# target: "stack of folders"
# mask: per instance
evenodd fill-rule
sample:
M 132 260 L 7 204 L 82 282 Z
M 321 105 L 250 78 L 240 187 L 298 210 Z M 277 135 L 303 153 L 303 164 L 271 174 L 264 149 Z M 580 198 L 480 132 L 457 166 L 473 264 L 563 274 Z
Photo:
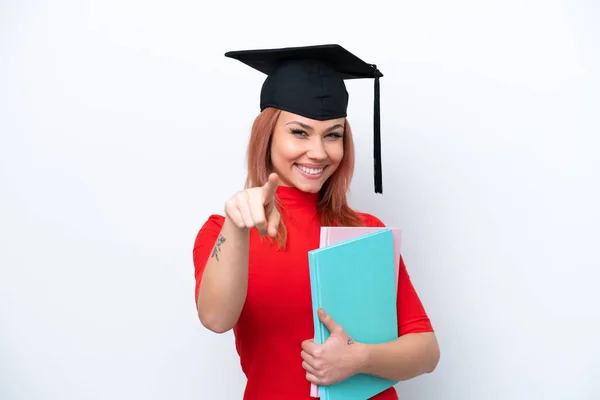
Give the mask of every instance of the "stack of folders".
M 355 341 L 369 344 L 376 344 L 392 341 L 398 337 L 397 309 L 396 305 L 397 281 L 400 257 L 400 241 L 401 231 L 396 228 L 364 227 L 322 227 L 320 248 L 308 252 L 310 275 L 313 315 L 315 330 L 315 343 L 323 344 L 331 334 L 318 317 L 317 310 L 322 307 Z M 358 374 L 334 384 L 325 386 L 311 385 L 311 397 L 319 397 L 323 400 L 364 400 L 374 396 L 393 386 L 399 382 L 365 374 Z

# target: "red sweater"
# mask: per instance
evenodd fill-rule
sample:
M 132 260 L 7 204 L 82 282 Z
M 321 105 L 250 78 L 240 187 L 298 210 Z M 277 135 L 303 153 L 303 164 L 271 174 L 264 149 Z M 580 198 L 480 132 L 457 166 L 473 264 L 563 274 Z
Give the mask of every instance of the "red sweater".
M 306 379 L 301 356 L 301 342 L 314 337 L 314 331 L 307 251 L 319 248 L 320 225 L 316 210 L 317 194 L 306 193 L 294 188 L 279 186 L 276 193 L 283 206 L 281 212 L 288 234 L 287 248 L 278 251 L 275 245 L 261 239 L 255 228 L 251 230 L 250 237 L 248 291 L 245 304 L 234 330 L 236 348 L 240 357 L 241 367 L 247 378 L 244 400 L 310 400 L 310 382 Z M 431 323 L 411 282 L 404 263 L 401 258 L 397 302 L 399 335 L 417 332 L 433 332 Z M 200 230 L 196 238 L 193 253 L 196 280 L 195 300 L 198 295 L 204 267 L 222 227 L 225 218 L 220 215 L 211 215 Z M 361 213 L 366 226 L 385 226 L 380 220 L 369 214 Z M 391 388 L 372 398 L 379 400 L 398 399 L 395 389 Z

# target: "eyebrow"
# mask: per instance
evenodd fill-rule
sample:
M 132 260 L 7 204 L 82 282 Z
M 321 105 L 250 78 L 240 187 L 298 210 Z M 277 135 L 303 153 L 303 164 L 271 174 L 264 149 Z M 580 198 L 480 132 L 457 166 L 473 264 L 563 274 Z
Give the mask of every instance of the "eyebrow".
M 299 121 L 291 121 L 287 123 L 285 125 L 296 124 L 307 130 L 311 130 L 313 129 L 311 126 Z M 333 130 L 339 128 L 340 128 L 344 129 L 344 125 L 340 124 L 336 124 L 329 128 L 329 130 Z

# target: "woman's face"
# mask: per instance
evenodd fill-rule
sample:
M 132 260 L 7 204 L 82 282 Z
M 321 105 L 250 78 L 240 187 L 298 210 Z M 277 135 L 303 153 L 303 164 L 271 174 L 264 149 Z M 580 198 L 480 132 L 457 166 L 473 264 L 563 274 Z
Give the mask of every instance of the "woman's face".
M 321 121 L 310 119 L 288 112 L 282 111 L 279 117 L 274 130 L 271 143 L 271 159 L 274 170 L 279 176 L 280 184 L 297 188 L 306 192 L 318 192 L 326 181 L 337 169 L 343 157 L 343 139 L 345 118 L 334 119 L 325 121 Z

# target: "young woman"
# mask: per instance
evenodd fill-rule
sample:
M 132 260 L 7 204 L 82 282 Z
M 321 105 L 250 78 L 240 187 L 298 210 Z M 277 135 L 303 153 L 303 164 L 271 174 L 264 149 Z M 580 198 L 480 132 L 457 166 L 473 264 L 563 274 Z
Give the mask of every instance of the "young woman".
M 252 127 L 248 151 L 248 173 L 245 188 L 226 201 L 223 215 L 212 214 L 198 232 L 193 250 L 198 314 L 202 324 L 213 332 L 222 333 L 233 329 L 242 369 L 248 379 L 243 399 L 310 400 L 310 384 L 327 385 L 338 382 L 358 373 L 371 374 L 394 380 L 406 380 L 434 370 L 439 360 L 439 348 L 431 323 L 411 282 L 404 263 L 401 258 L 397 297 L 398 339 L 387 343 L 367 344 L 356 342 L 322 309 L 318 316 L 332 334 L 321 346 L 312 342 L 314 332 L 307 251 L 319 248 L 320 226 L 385 226 L 376 216 L 351 209 L 346 199 L 354 168 L 354 149 L 351 129 L 345 114 L 348 96 L 342 81 L 353 73 L 358 77 L 380 75 L 374 66 L 362 62 L 338 46 L 315 46 L 311 47 L 237 52 L 227 54 L 269 74 L 261 93 L 261 110 Z M 399 399 L 393 387 L 373 398 L 379 400 Z

